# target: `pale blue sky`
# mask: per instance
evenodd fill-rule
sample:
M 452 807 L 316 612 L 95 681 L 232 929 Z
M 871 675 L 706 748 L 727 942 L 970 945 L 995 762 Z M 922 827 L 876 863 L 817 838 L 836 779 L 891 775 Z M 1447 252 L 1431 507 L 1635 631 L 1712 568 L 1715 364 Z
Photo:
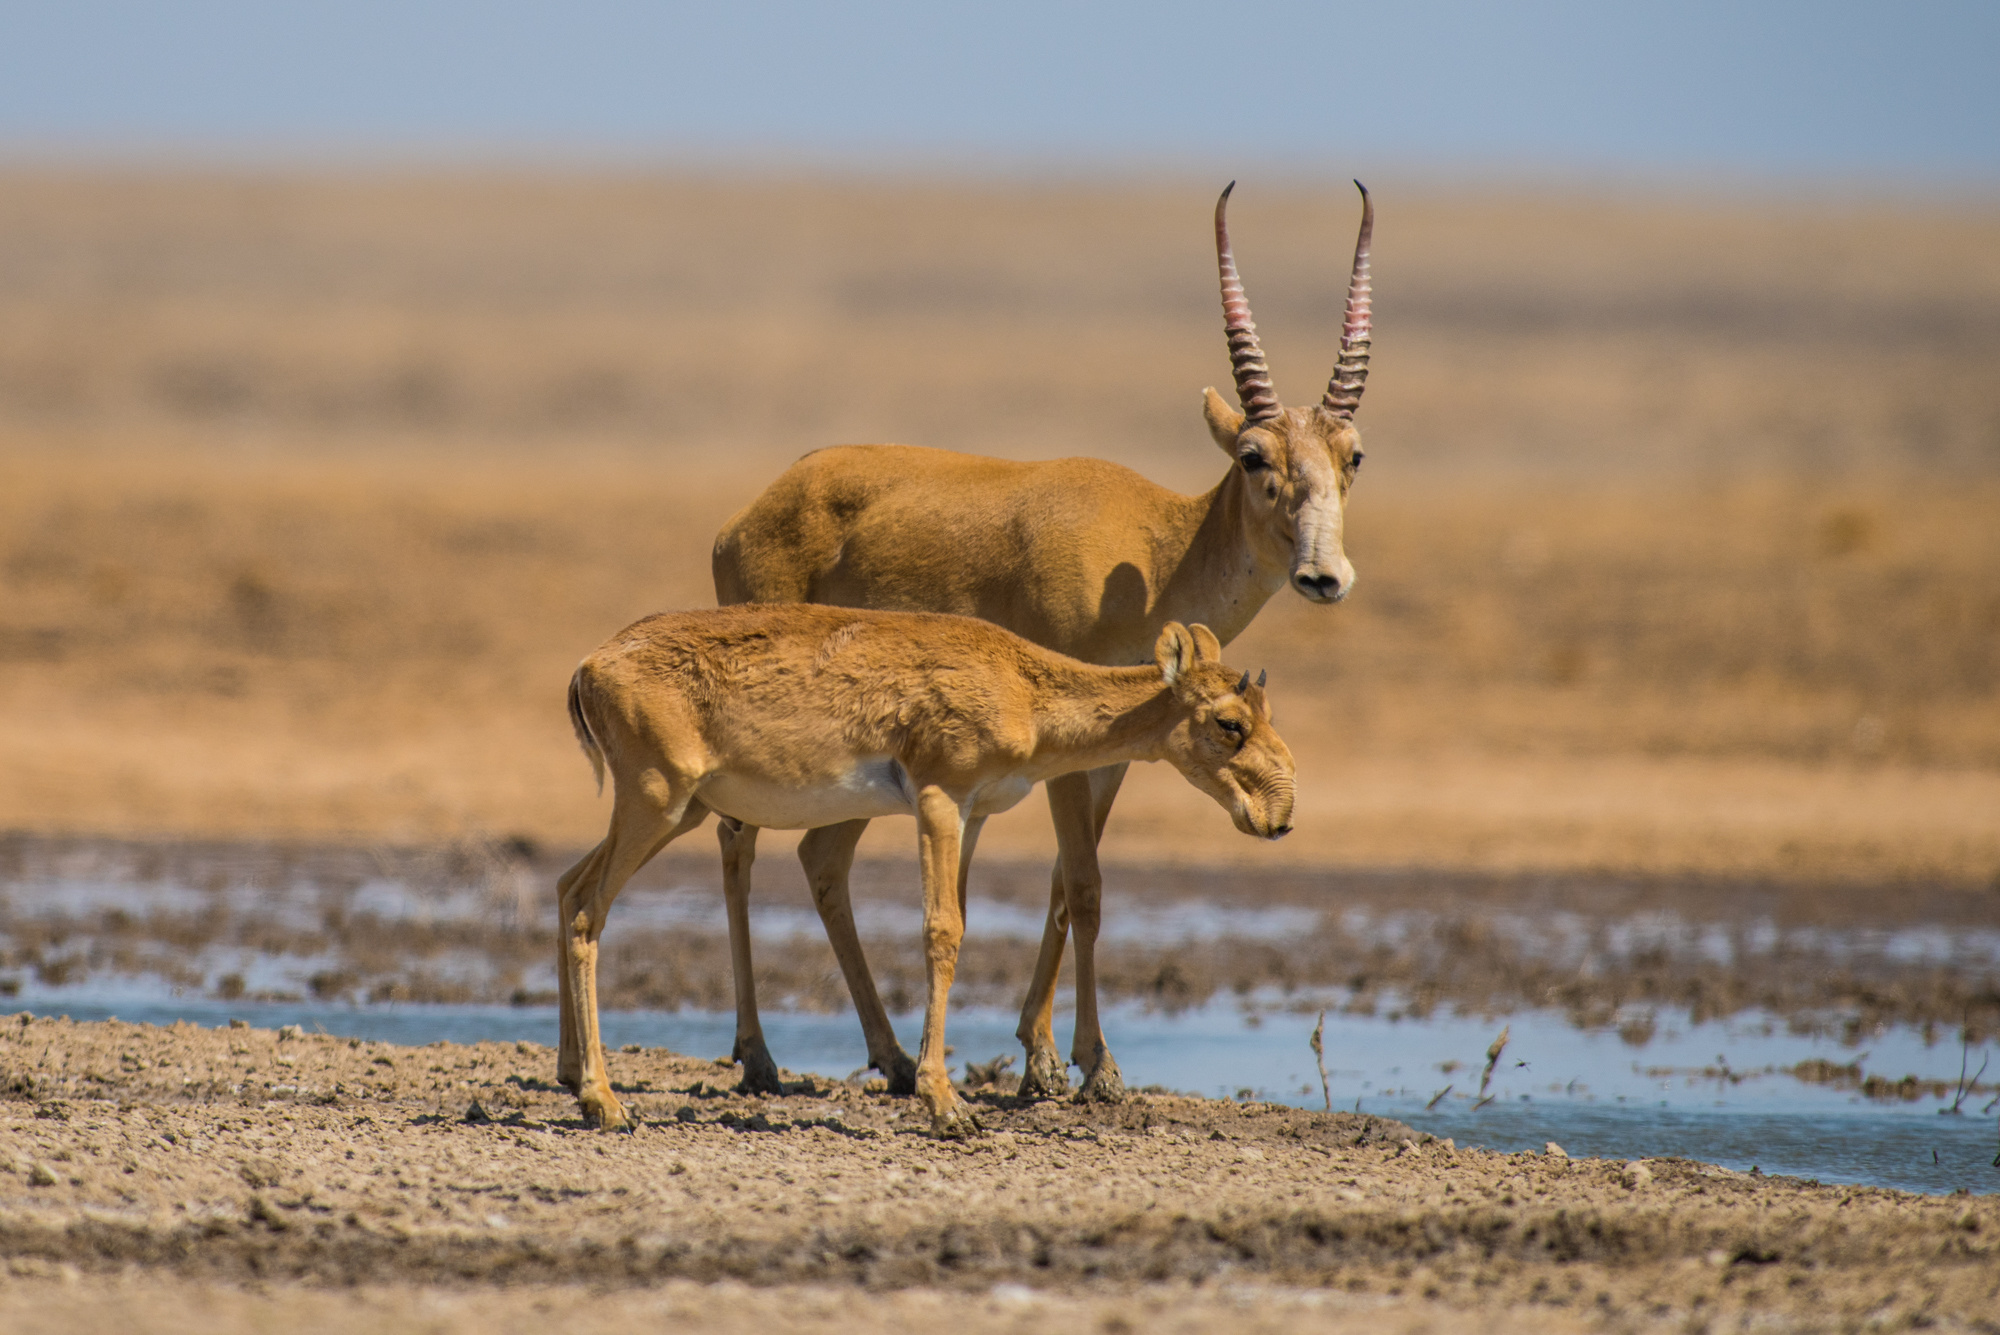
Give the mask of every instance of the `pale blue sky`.
M 619 3 L 615 0 L 350 0 L 312 5 L 269 0 L 0 0 L 0 155 L 135 157 L 157 152 L 283 161 L 296 155 L 785 160 L 808 163 L 1234 169 L 1255 161 L 1314 171 L 1530 169 L 1635 175 L 1716 171 L 1734 177 L 1851 181 L 1919 179 L 1986 190 L 2000 181 L 2000 0 L 1944 2 L 1556 0 L 1394 0 L 1363 4 L 1137 2 L 1091 4 L 856 1 L 841 5 Z

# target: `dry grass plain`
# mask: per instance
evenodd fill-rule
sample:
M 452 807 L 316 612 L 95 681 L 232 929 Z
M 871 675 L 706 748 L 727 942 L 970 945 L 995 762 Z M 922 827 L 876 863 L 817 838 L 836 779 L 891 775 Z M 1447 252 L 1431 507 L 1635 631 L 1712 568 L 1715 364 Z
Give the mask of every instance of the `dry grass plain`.
M 835 440 L 894 439 L 1026 457 L 1101 454 L 1191 491 L 1223 469 L 1196 416 L 1198 389 L 1227 378 L 1205 221 L 1213 183 L 994 185 L 683 178 L 91 175 L 13 171 L 0 184 L 0 825 L 44 831 L 424 840 L 517 831 L 564 846 L 593 838 L 600 818 L 559 704 L 569 665 L 610 631 L 649 610 L 708 602 L 707 547 L 716 527 L 798 453 Z M 2000 865 L 2000 215 L 1970 207 L 1476 194 L 1379 181 L 1378 365 L 1361 418 L 1371 454 L 1350 510 L 1357 595 L 1332 611 L 1277 598 L 1231 656 L 1267 668 L 1306 782 L 1298 835 L 1271 851 L 1242 844 L 1169 774 L 1138 774 L 1108 835 L 1113 856 L 1495 869 L 1607 867 L 1800 877 L 1991 879 Z M 1341 189 L 1245 182 L 1234 211 L 1244 269 L 1283 393 L 1310 398 L 1330 362 L 1353 205 Z M 1046 819 L 1032 802 L 988 834 L 989 848 L 1033 856 L 1047 847 Z

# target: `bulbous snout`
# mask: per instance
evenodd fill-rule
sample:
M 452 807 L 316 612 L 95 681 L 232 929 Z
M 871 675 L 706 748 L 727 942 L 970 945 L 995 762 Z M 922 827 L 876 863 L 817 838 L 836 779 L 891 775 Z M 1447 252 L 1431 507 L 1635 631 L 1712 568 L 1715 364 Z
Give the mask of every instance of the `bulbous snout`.
M 1291 819 L 1293 802 L 1291 789 L 1287 787 L 1283 793 L 1281 801 L 1273 802 L 1264 813 L 1263 828 L 1257 832 L 1261 838 L 1274 841 L 1290 833 L 1292 829 Z
M 1294 589 L 1310 601 L 1317 603 L 1336 603 L 1344 599 L 1352 588 L 1355 578 L 1354 568 L 1343 554 L 1336 563 L 1329 565 L 1302 565 L 1294 569 L 1291 579 Z
M 1299 510 L 1290 581 L 1295 590 L 1310 601 L 1321 604 L 1342 601 L 1350 591 L 1355 579 L 1355 571 L 1344 550 L 1344 502 L 1335 494 L 1311 497 Z
M 1258 838 L 1274 841 L 1290 833 L 1294 799 L 1294 786 L 1287 776 L 1273 776 L 1255 787 L 1235 786 L 1234 800 L 1230 805 L 1232 821 L 1241 832 Z

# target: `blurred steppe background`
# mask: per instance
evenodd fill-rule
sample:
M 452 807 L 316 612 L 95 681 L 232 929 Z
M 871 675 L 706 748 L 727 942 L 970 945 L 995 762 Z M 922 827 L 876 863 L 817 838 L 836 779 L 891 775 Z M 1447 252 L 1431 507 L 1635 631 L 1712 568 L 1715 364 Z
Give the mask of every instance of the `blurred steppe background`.
M 509 830 L 570 843 L 591 833 L 597 810 L 559 702 L 569 666 L 612 629 L 653 609 L 710 602 L 706 554 L 716 528 L 796 455 L 825 442 L 891 438 L 1022 457 L 1099 453 L 1188 491 L 1211 485 L 1226 466 L 1200 426 L 1196 392 L 1227 377 L 1206 224 L 1211 183 L 985 186 L 673 176 L 13 173 L 0 183 L 0 431 L 5 431 L 0 790 L 9 823 L 36 828 L 438 836 Z M 1361 415 L 1370 457 L 1350 506 L 1358 592 L 1337 610 L 1277 598 L 1231 658 L 1271 669 L 1311 795 L 1291 856 L 1374 862 L 1615 862 L 1988 872 L 2000 866 L 2000 218 L 1984 212 L 1507 195 L 1380 181 L 1378 369 Z M 1337 188 L 1245 188 L 1235 215 L 1243 262 L 1282 392 L 1309 399 L 1330 366 L 1353 203 Z M 1114 832 L 1149 852 L 1231 853 L 1225 826 L 1149 775 Z
M 256 123 L 215 151 L 210 113 L 143 124 L 169 147 L 0 97 L 22 149 L 0 175 L 0 828 L 417 841 L 518 833 L 563 846 L 595 839 L 603 819 L 560 703 L 569 667 L 612 630 L 653 609 L 709 603 L 708 548 L 717 527 L 801 452 L 837 441 L 894 440 L 1026 458 L 1095 453 L 1192 492 L 1224 471 L 1198 417 L 1198 391 L 1228 381 L 1207 215 L 1231 175 L 1237 250 L 1282 395 L 1309 401 L 1331 367 L 1360 170 L 1378 196 L 1376 366 L 1360 416 L 1369 458 L 1349 508 L 1357 593 L 1334 610 L 1279 595 L 1229 657 L 1269 671 L 1306 793 L 1294 838 L 1253 848 L 1169 773 L 1134 775 L 1107 839 L 1118 858 L 1488 868 L 1583 868 L 2000 884 L 2000 227 L 1994 165 L 1937 141 L 1896 160 L 1933 176 L 1856 185 L 1895 145 L 1849 160 L 1728 133 L 1626 162 L 1596 143 L 1497 148 L 1476 138 L 1406 146 L 1374 125 L 1349 163 L 1306 109 L 1261 105 L 1277 144 L 1231 152 L 1227 101 L 1186 111 L 1211 129 L 1185 152 L 1132 152 L 1102 126 L 965 136 L 986 158 L 894 134 L 750 155 L 692 130 L 665 156 L 443 149 L 287 153 L 284 142 L 334 134 L 317 121 Z M 1046 850 L 1039 798 L 989 829 L 987 849 Z M 1718 187 L 1689 171 L 1714 144 L 1753 144 Z M 882 822 L 875 846 L 900 851 L 908 829 Z

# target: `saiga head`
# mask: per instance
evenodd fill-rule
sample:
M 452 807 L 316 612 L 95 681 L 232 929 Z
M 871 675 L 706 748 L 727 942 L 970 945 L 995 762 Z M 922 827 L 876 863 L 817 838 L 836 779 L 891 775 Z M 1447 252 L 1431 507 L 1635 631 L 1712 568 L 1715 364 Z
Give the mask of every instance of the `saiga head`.
M 1308 409 L 1284 408 L 1276 398 L 1234 260 L 1226 225 L 1226 206 L 1233 183 L 1218 200 L 1215 223 L 1225 320 L 1241 411 L 1230 407 L 1212 387 L 1204 392 L 1204 411 L 1211 434 L 1243 474 L 1243 488 L 1256 540 L 1276 559 L 1289 559 L 1291 587 L 1318 604 L 1341 601 L 1352 588 L 1356 574 L 1343 549 L 1344 505 L 1363 452 L 1353 422 L 1367 374 L 1371 339 L 1371 295 L 1369 250 L 1372 234 L 1372 203 L 1361 185 L 1364 208 L 1350 279 L 1340 354 L 1321 402 Z
M 1240 675 L 1221 664 L 1218 638 L 1205 626 L 1169 622 L 1156 641 L 1155 657 L 1180 713 L 1168 739 L 1165 758 L 1192 784 L 1226 808 L 1239 831 L 1272 840 L 1290 832 L 1295 790 L 1295 764 L 1289 748 L 1273 727 L 1261 673 L 1254 685 L 1247 672 Z

